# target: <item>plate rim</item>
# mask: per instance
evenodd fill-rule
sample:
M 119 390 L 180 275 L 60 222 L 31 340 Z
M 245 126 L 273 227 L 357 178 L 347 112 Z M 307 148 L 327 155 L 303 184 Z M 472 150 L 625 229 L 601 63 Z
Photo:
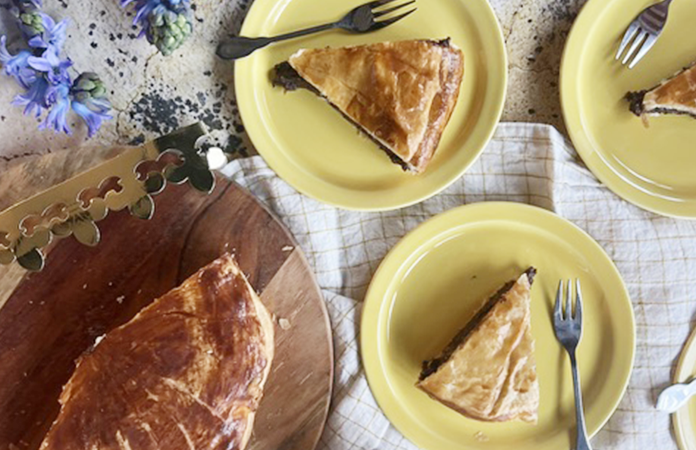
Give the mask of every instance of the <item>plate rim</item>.
M 250 66 L 254 55 L 236 62 L 234 66 L 234 82 L 235 96 L 240 117 L 250 141 L 261 157 L 278 176 L 299 192 L 311 198 L 331 206 L 357 211 L 374 212 L 395 210 L 417 204 L 440 193 L 460 178 L 476 162 L 491 140 L 500 122 L 506 101 L 508 89 L 508 56 L 502 26 L 490 3 L 486 0 L 474 0 L 479 4 L 486 15 L 486 19 L 495 25 L 488 35 L 494 37 L 496 51 L 492 59 L 501 66 L 500 74 L 495 77 L 500 79 L 498 85 L 486 87 L 493 98 L 490 102 L 494 119 L 483 129 L 478 148 L 472 151 L 473 155 L 470 161 L 448 177 L 434 184 L 435 187 L 424 192 L 404 199 L 392 200 L 384 200 L 378 204 L 368 204 L 337 199 L 302 185 L 289 181 L 293 170 L 282 168 L 280 162 L 264 149 L 264 146 L 273 144 L 273 138 L 259 131 L 263 124 L 253 124 L 253 121 L 245 121 L 244 116 L 249 117 L 254 110 L 250 103 L 254 97 L 252 81 L 245 81 L 241 73 L 244 67 Z M 271 0 L 256 0 L 251 5 L 241 26 L 240 35 L 250 35 L 250 29 L 254 26 L 249 19 L 253 19 L 259 10 L 263 10 Z M 466 4 L 465 0 L 455 0 L 459 3 Z M 345 188 L 344 192 L 352 192 Z M 260 147 L 255 142 L 261 142 Z M 494 99 L 496 104 L 492 104 Z
M 601 245 L 584 230 L 567 219 L 553 212 L 540 207 L 523 203 L 504 201 L 492 201 L 466 204 L 436 215 L 421 223 L 399 240 L 383 259 L 373 277 L 366 293 L 361 316 L 360 337 L 360 350 L 367 380 L 371 391 L 380 409 L 394 427 L 405 437 L 414 444 L 421 446 L 428 443 L 414 441 L 409 429 L 402 423 L 397 425 L 383 407 L 387 400 L 387 395 L 374 388 L 376 379 L 381 377 L 379 350 L 380 341 L 377 335 L 377 321 L 384 300 L 375 294 L 377 280 L 392 273 L 386 267 L 414 236 L 422 230 L 451 216 L 458 216 L 468 211 L 477 209 L 494 215 L 489 218 L 494 221 L 498 208 L 529 211 L 551 219 L 570 227 L 585 236 L 591 246 L 599 250 L 613 269 L 620 280 L 619 288 L 628 303 L 630 314 L 630 364 L 625 368 L 620 393 L 612 404 L 610 409 L 591 437 L 601 430 L 616 411 L 626 392 L 634 368 L 637 337 L 633 304 L 624 280 L 614 262 Z M 428 240 L 419 244 L 409 255 L 413 255 L 420 247 L 427 244 Z M 399 264 L 399 268 L 403 266 L 405 260 Z M 446 233 L 446 228 L 439 234 Z M 374 318 L 371 322 L 370 315 Z
M 696 220 L 696 201 L 672 202 L 643 191 L 622 178 L 605 160 L 602 154 L 586 141 L 590 139 L 583 125 L 583 116 L 580 112 L 577 77 L 573 76 L 580 65 L 580 60 L 586 46 L 582 36 L 593 26 L 594 20 L 612 5 L 605 0 L 588 0 L 579 13 L 572 26 L 565 43 L 560 63 L 559 78 L 561 110 L 569 137 L 576 151 L 595 177 L 615 194 L 624 200 L 644 210 L 667 217 Z
M 696 327 L 691 332 L 681 351 L 675 371 L 672 379 L 673 383 L 680 383 L 685 382 L 685 366 L 687 359 L 696 359 Z M 687 433 L 688 417 L 691 417 L 686 405 L 673 414 L 671 420 L 674 428 L 674 432 L 678 447 L 682 450 L 695 450 L 688 445 Z M 692 424 L 691 429 L 692 441 L 696 440 L 696 434 Z M 694 371 L 692 367 L 689 372 Z

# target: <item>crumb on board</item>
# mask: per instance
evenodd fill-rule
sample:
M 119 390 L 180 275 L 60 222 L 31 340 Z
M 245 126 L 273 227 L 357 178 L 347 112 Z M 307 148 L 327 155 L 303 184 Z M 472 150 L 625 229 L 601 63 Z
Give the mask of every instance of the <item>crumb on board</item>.
M 487 442 L 489 441 L 489 437 L 482 432 L 481 431 L 477 431 L 474 435 L 475 439 L 479 442 Z
M 93 347 L 95 347 L 104 339 L 105 335 L 106 334 L 101 334 L 103 335 L 98 336 L 95 340 Z
M 125 299 L 125 295 L 121 295 L 117 297 L 116 300 L 117 303 L 122 304 L 124 299 Z
M 288 320 L 284 318 L 279 318 L 278 321 L 278 323 L 281 329 L 286 330 L 290 329 L 291 326 L 289 320 Z
M 83 290 L 87 288 L 87 284 L 85 284 L 87 283 L 83 284 L 82 288 Z
M 287 245 L 281 248 L 283 249 L 280 249 L 284 252 L 290 251 L 294 249 L 294 247 L 289 245 Z

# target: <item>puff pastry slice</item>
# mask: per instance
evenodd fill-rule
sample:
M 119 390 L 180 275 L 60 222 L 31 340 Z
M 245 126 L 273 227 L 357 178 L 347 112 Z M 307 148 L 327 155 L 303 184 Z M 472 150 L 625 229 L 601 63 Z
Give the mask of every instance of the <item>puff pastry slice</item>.
M 420 40 L 389 42 L 339 48 L 303 49 L 292 55 L 288 61 L 276 67 L 274 83 L 288 90 L 305 87 L 323 97 L 345 117 L 373 140 L 398 164 L 406 170 L 416 173 L 424 171 L 432 158 L 457 101 L 464 70 L 464 54 L 447 39 L 442 41 Z
M 490 298 L 468 325 L 457 335 L 437 358 L 425 362 L 417 386 L 434 399 L 466 416 L 477 420 L 497 422 L 515 420 L 536 423 L 538 414 L 539 391 L 534 354 L 534 341 L 531 332 L 531 287 L 536 269 L 530 268 L 517 279 L 509 282 Z

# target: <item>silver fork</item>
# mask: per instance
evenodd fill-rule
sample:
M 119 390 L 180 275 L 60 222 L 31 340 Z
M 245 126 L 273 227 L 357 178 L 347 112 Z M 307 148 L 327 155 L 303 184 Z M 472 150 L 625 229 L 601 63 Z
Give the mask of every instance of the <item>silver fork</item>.
M 559 283 L 553 315 L 555 336 L 567 351 L 570 359 L 574 388 L 577 430 L 576 450 L 591 450 L 591 448 L 587 434 L 585 423 L 581 388 L 576 358 L 576 349 L 580 341 L 582 333 L 582 298 L 579 279 L 575 279 L 576 291 L 575 314 L 572 310 L 572 288 L 570 279 L 567 284 L 565 307 L 565 313 L 562 306 L 563 288 L 563 279 Z
M 631 23 L 624 35 L 615 59 L 619 60 L 627 47 L 629 47 L 620 63 L 624 65 L 628 62 L 628 68 L 631 69 L 640 61 L 655 44 L 663 29 L 667 21 L 668 14 L 668 10 L 672 0 L 664 0 L 659 3 L 653 5 L 643 10 Z
M 376 20 L 387 14 L 394 12 L 414 3 L 416 0 L 412 0 L 386 9 L 377 9 L 397 0 L 376 0 L 354 8 L 338 21 L 272 37 L 259 37 L 253 38 L 238 36 L 230 39 L 219 44 L 216 54 L 223 59 L 237 59 L 247 56 L 257 50 L 275 42 L 299 37 L 331 29 L 341 29 L 355 33 L 365 33 L 381 29 L 403 19 L 417 10 L 415 7 L 397 16 L 381 20 Z

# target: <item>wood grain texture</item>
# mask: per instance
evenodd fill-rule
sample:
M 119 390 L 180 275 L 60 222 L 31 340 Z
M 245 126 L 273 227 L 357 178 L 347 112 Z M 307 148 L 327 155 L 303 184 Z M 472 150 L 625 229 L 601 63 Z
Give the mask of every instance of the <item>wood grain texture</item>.
M 208 197 L 185 186 L 170 186 L 156 198 L 156 213 L 150 222 L 130 217 L 126 212 L 114 213 L 99 224 L 103 241 L 95 248 L 82 246 L 72 238 L 62 240 L 50 250 L 44 272 L 18 277 L 14 270 L 5 270 L 0 279 L 0 294 L 6 293 L 0 316 L 0 448 L 36 449 L 57 413 L 60 390 L 73 371 L 75 359 L 93 344 L 96 338 L 133 317 L 141 308 L 180 283 L 191 274 L 226 251 L 236 254 L 240 266 L 276 318 L 276 356 L 248 448 L 256 450 L 287 449 L 308 450 L 316 446 L 327 415 L 333 377 L 333 353 L 330 327 L 324 303 L 308 264 L 294 240 L 282 224 L 245 190 L 231 182 L 219 178 L 215 191 Z

